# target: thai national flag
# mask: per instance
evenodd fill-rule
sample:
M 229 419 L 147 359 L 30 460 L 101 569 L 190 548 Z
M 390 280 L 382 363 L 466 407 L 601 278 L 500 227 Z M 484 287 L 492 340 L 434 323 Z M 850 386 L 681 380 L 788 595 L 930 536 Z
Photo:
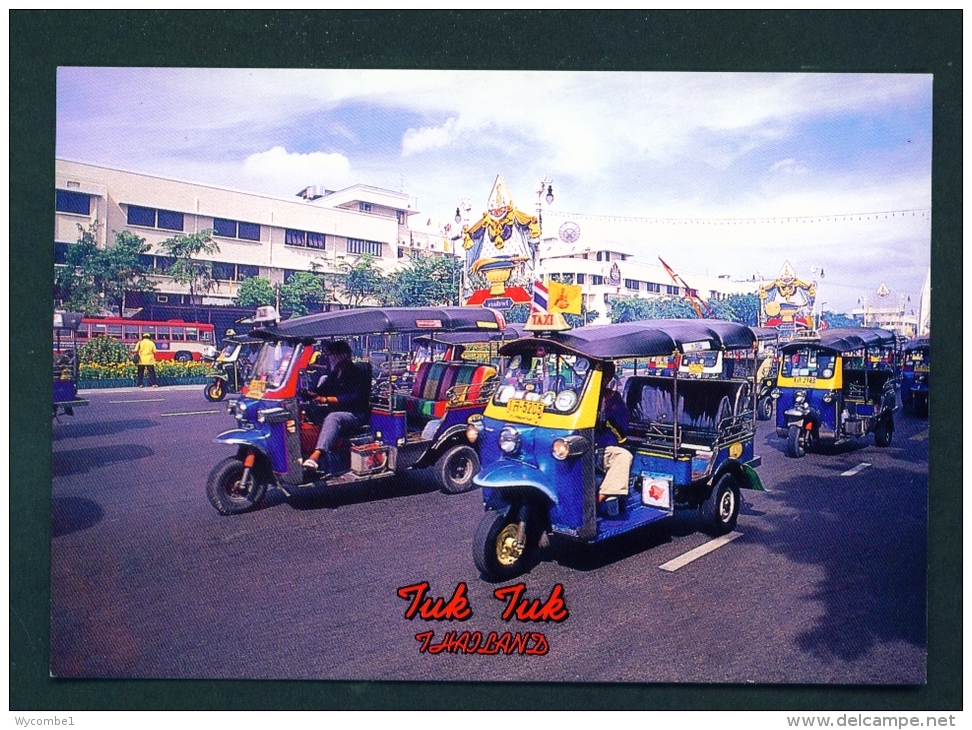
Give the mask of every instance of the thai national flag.
M 548 301 L 548 288 L 540 281 L 535 281 L 533 287 L 533 293 L 532 310 L 547 313 Z

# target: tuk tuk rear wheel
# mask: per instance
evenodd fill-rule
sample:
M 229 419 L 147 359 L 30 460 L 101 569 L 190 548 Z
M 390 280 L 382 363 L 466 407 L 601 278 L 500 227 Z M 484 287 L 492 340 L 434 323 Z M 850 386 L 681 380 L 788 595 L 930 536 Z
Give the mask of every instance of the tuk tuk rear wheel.
M 893 435 L 893 423 L 890 416 L 886 416 L 881 418 L 875 427 L 874 432 L 875 445 L 882 448 L 890 446 Z
M 248 511 L 256 507 L 265 495 L 267 484 L 260 479 L 256 469 L 251 470 L 246 485 L 241 483 L 244 472 L 244 463 L 235 456 L 220 461 L 212 470 L 207 481 L 206 491 L 207 497 L 215 509 L 222 515 L 232 515 Z
M 768 396 L 764 396 L 763 398 L 760 398 L 757 404 L 757 420 L 766 421 L 771 419 L 773 410 L 773 403 L 772 398 Z
M 460 444 L 449 449 L 439 458 L 434 467 L 435 478 L 442 491 L 449 494 L 457 494 L 469 491 L 474 487 L 473 478 L 479 470 L 480 464 L 478 455 L 474 448 L 465 444 Z
M 218 379 L 204 387 L 204 395 L 208 401 L 215 402 L 222 400 L 226 394 L 226 387 L 222 380 Z
M 516 543 L 519 525 L 516 519 L 517 510 L 513 509 L 507 514 L 492 509 L 485 513 L 479 523 L 473 537 L 473 553 L 474 563 L 484 578 L 491 582 L 502 582 L 516 577 L 527 571 L 536 547 L 536 541 L 528 525 L 526 544 L 521 549 Z
M 787 445 L 787 455 L 792 458 L 802 458 L 806 453 L 806 443 L 805 430 L 798 426 L 790 426 L 788 430 Z
M 739 488 L 735 478 L 732 474 L 727 472 L 720 477 L 713 489 L 708 499 L 700 504 L 699 510 L 703 531 L 713 536 L 725 535 L 734 530 L 737 524 L 741 501 Z

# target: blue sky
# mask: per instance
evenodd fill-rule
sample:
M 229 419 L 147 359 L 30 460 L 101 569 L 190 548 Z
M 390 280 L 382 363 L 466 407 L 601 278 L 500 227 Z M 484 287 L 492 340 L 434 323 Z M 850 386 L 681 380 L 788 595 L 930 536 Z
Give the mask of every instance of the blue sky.
M 57 75 L 57 155 L 64 158 L 290 198 L 311 183 L 335 189 L 358 183 L 405 191 L 416 200 L 421 225 L 450 223 L 461 198 L 469 198 L 475 216 L 482 212 L 497 172 L 504 175 L 519 209 L 535 210 L 537 180 L 552 179 L 556 201 L 543 211 L 547 231 L 569 219 L 581 226 L 581 243 L 613 242 L 651 264 L 660 256 L 690 280 L 690 273 L 774 276 L 788 259 L 799 275 L 808 276 L 813 265 L 824 270 L 819 297 L 831 309 L 848 310 L 883 283 L 916 302 L 930 259 L 932 77 L 928 75 L 631 73 L 62 68 Z M 845 214 L 914 209 L 918 215 L 848 219 Z

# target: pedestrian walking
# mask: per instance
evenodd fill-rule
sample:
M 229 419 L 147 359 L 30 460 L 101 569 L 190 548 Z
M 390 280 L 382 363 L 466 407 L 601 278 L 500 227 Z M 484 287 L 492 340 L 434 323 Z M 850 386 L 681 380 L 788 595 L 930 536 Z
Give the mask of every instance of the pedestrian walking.
M 158 387 L 156 377 L 156 372 L 155 368 L 156 360 L 155 355 L 156 351 L 156 347 L 149 333 L 144 333 L 141 340 L 136 344 L 134 349 L 137 369 L 137 387 L 144 387 L 144 372 L 148 370 L 149 380 L 151 388 Z

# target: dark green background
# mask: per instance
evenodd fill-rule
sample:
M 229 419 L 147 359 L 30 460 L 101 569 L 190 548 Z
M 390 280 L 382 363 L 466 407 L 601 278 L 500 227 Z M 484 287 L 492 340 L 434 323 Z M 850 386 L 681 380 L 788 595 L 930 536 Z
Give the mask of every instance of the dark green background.
M 962 708 L 962 590 L 961 295 L 962 11 L 894 12 L 731 12 L 697 11 L 577 13 L 562 12 L 118 12 L 85 10 L 76 12 L 10 11 L 10 442 L 10 710 L 74 709 L 546 709 L 947 710 Z M 49 359 L 53 260 L 51 208 L 55 150 L 55 70 L 58 65 L 613 70 L 899 72 L 934 73 L 932 268 L 936 373 L 930 438 L 928 684 L 922 687 L 528 684 L 98 680 L 54 680 L 49 677 L 50 480 L 51 454 Z

